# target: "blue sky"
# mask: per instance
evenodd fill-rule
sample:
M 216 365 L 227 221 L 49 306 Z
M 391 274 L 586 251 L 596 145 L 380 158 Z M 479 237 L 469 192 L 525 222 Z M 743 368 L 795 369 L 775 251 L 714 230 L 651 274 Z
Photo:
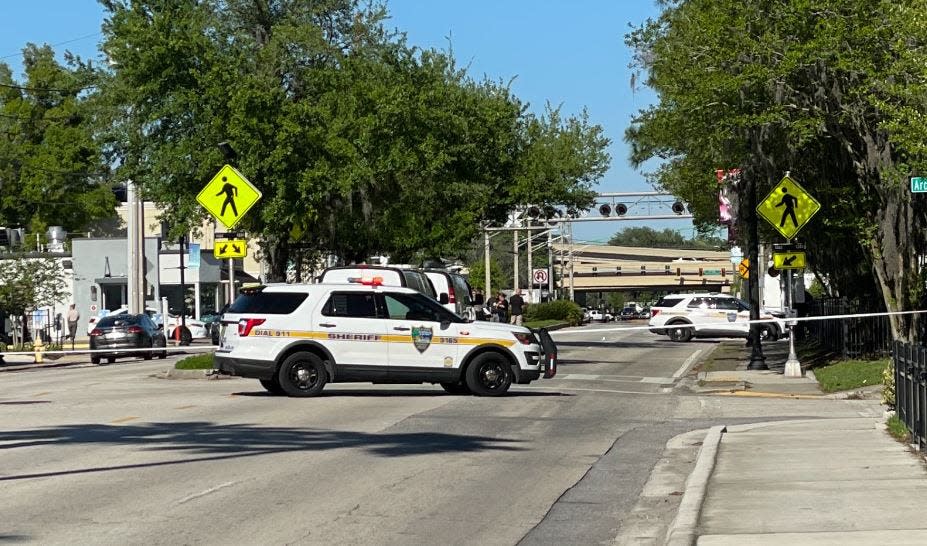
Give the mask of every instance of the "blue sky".
M 542 112 L 546 103 L 562 106 L 563 113 L 574 114 L 587 107 L 592 121 L 602 125 L 611 141 L 612 167 L 597 188 L 601 192 L 651 191 L 642 174 L 628 165 L 628 147 L 623 141 L 623 134 L 633 114 L 656 99 L 648 88 L 631 90 L 630 52 L 623 43 L 630 24 L 636 25 L 659 13 L 653 0 L 585 0 L 577 3 L 560 0 L 461 0 L 455 1 L 389 0 L 390 24 L 407 33 L 410 43 L 421 47 L 452 48 L 457 59 L 474 76 L 506 81 L 514 78 L 512 89 L 538 113 Z M 103 12 L 96 0 L 7 0 L 3 2 L 4 33 L 0 33 L 0 60 L 20 70 L 20 49 L 28 42 L 53 44 L 58 53 L 69 50 L 84 57 L 96 58 Z M 577 224 L 574 231 L 577 240 L 604 240 L 621 228 L 642 223 L 626 221 Z M 691 236 L 691 222 L 681 220 L 646 224 L 659 229 L 670 227 Z

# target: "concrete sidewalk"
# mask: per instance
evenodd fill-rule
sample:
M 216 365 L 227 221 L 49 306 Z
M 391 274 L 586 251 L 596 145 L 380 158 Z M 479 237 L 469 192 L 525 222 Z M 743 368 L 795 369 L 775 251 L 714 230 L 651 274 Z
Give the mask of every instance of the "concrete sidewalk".
M 892 438 L 883 427 L 884 419 L 859 418 L 780 422 L 728 427 L 716 443 L 714 467 L 707 482 L 695 533 L 698 545 L 787 544 L 927 544 L 927 523 L 919 500 L 927 498 L 927 473 L 923 459 Z M 673 543 L 688 543 L 692 537 L 677 536 Z

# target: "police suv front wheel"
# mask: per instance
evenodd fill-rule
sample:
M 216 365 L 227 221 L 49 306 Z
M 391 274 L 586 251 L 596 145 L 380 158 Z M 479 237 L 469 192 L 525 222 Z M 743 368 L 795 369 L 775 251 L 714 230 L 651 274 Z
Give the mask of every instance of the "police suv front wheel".
M 307 397 L 319 395 L 329 378 L 321 359 L 312 353 L 300 352 L 289 356 L 282 364 L 276 377 L 281 389 L 289 396 L 298 397 Z
M 509 361 L 503 355 L 493 352 L 488 352 L 477 356 L 471 363 L 466 372 L 466 385 L 473 393 L 479 396 L 501 396 L 507 392 L 512 382 L 512 372 Z

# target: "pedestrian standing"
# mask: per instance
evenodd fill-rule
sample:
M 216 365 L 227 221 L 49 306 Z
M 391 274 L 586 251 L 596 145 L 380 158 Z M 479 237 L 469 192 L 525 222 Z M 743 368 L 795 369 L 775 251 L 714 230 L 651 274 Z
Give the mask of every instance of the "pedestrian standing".
M 515 325 L 522 326 L 523 322 L 523 314 L 525 302 L 521 295 L 521 291 L 517 289 L 509 301 L 511 316 L 510 322 Z
M 80 316 L 79 312 L 76 308 L 76 304 L 71 303 L 67 315 L 68 328 L 69 336 L 71 340 L 72 349 L 73 349 Z
M 504 293 L 500 292 L 497 297 L 494 308 L 495 322 L 506 323 L 508 318 L 509 304 L 505 297 Z

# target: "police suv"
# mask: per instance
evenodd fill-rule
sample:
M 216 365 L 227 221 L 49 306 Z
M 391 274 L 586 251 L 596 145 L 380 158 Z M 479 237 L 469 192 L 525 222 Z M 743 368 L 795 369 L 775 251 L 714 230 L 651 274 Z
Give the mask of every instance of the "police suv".
M 535 334 L 527 328 L 497 323 L 468 322 L 445 308 L 433 299 L 409 288 L 386 286 L 374 278 L 352 278 L 348 284 L 291 284 L 269 285 L 243 291 L 222 318 L 223 330 L 219 347 L 215 355 L 215 367 L 220 373 L 259 379 L 262 386 L 272 393 L 303 397 L 318 395 L 328 382 L 438 383 L 449 393 L 493 396 L 505 394 L 512 383 L 526 384 L 542 376 L 553 377 L 555 365 L 541 347 Z

